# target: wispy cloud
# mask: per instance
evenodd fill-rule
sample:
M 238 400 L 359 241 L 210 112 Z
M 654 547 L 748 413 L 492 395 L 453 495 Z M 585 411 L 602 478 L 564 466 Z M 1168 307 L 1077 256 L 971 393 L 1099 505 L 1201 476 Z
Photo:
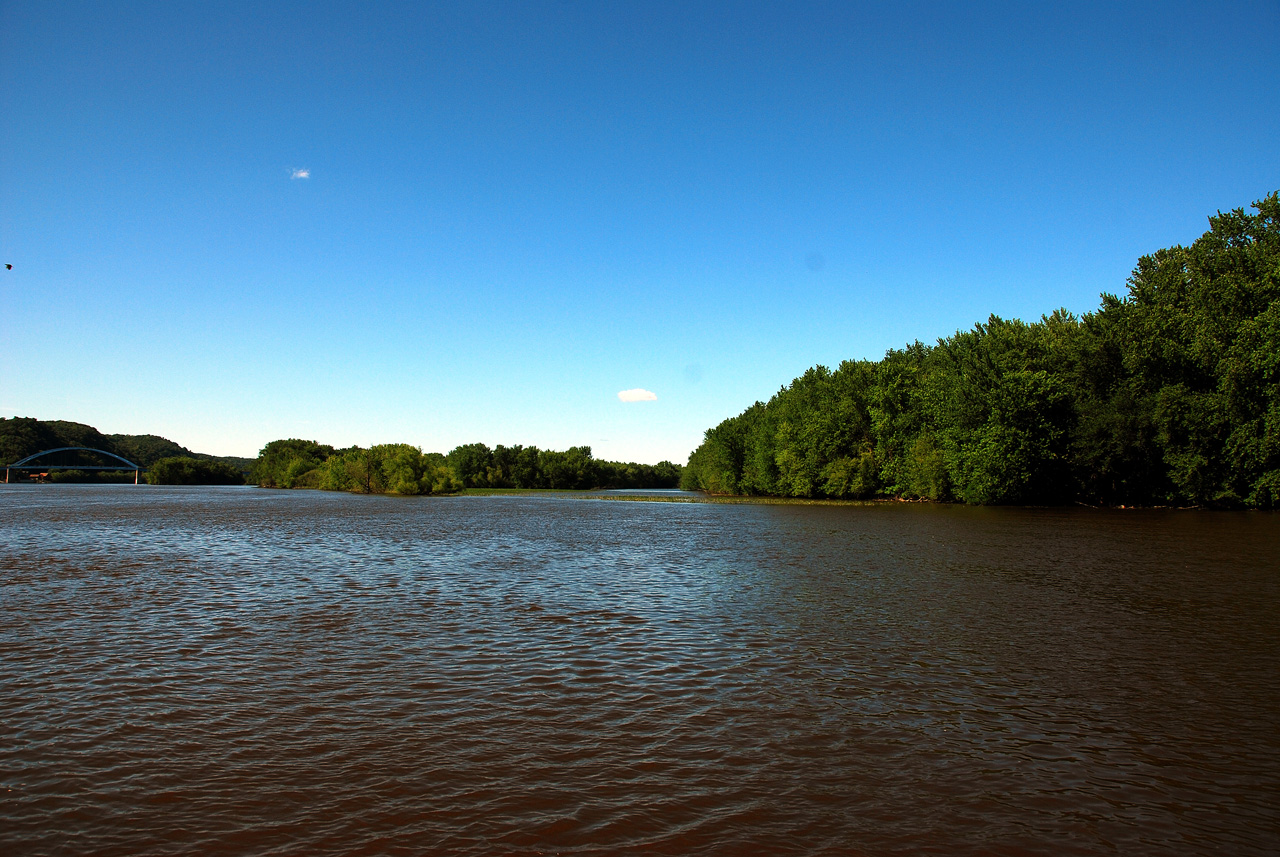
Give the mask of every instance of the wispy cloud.
M 296 168 L 291 170 L 291 179 L 309 179 L 311 174 L 309 168 Z
M 619 399 L 624 402 L 653 401 L 658 398 L 654 392 L 636 387 L 635 389 L 620 391 L 617 395 Z

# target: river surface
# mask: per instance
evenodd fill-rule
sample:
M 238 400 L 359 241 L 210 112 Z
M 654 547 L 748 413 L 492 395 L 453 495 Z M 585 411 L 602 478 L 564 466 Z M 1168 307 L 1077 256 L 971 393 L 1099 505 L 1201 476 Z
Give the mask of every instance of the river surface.
M 1247 855 L 1280 853 L 1280 518 L 1274 514 L 969 508 L 903 504 L 834 507 L 615 501 L 542 495 L 405 499 L 256 489 L 0 485 L 0 852 L 7 854 L 416 854 Z

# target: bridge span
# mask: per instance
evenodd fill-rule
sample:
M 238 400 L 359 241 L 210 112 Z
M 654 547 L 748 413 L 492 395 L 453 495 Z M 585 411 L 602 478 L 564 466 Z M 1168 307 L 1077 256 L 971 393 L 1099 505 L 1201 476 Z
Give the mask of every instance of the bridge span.
M 146 471 L 146 469 L 114 453 L 94 448 L 70 446 L 43 450 L 11 464 L 5 465 L 5 484 L 10 483 L 10 470 L 31 471 L 75 470 L 92 471 L 133 471 L 135 476 L 135 485 L 139 483 L 139 474 Z M 29 463 L 44 456 L 66 451 L 79 451 L 92 453 L 118 460 L 122 464 L 114 465 L 87 465 L 31 464 Z

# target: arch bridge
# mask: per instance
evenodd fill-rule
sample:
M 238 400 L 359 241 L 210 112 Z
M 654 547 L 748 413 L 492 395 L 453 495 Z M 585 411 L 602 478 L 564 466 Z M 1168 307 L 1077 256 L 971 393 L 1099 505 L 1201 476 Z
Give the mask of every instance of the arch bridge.
M 5 466 L 5 484 L 10 482 L 10 470 L 36 471 L 69 470 L 98 471 L 134 471 L 136 485 L 139 480 L 139 474 L 146 469 L 114 453 L 94 448 L 70 446 L 45 450 L 26 457 L 21 460 Z M 48 464 L 33 464 L 29 463 L 44 456 L 66 451 L 79 451 L 92 453 L 118 460 L 122 464 L 114 465 L 88 465 L 72 464 L 68 465 Z

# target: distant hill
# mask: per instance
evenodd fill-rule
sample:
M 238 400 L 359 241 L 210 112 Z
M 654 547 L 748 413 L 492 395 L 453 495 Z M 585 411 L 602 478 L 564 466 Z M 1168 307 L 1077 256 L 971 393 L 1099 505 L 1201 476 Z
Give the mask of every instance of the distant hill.
M 74 446 L 94 448 L 113 453 L 145 468 L 166 457 L 182 456 L 198 459 L 224 462 L 246 474 L 254 459 L 230 456 L 217 456 L 194 452 L 168 439 L 153 435 L 102 434 L 95 428 L 85 424 L 58 420 L 44 421 L 27 417 L 0 418 L 0 466 L 12 463 L 43 450 Z M 60 453 L 55 463 L 65 465 L 102 463 L 95 457 L 83 452 Z

